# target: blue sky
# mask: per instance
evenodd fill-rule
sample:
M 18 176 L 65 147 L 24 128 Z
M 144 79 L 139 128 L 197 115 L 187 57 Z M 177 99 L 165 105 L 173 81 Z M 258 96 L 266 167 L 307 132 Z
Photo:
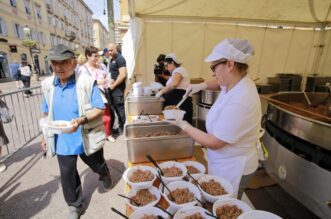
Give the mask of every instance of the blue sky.
M 98 19 L 100 20 L 107 29 L 108 30 L 108 20 L 107 4 L 107 0 L 84 0 L 84 1 L 89 7 L 93 12 L 93 18 Z M 115 20 L 119 20 L 119 0 L 113 0 L 114 4 L 114 12 Z M 106 8 L 106 15 L 103 15 L 103 13 L 105 6 Z

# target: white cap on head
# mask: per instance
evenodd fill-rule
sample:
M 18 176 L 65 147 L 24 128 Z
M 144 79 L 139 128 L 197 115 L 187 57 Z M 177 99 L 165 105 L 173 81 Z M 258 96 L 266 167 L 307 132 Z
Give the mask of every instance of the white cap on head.
M 254 54 L 254 49 L 249 43 L 247 40 L 235 39 L 226 39 L 217 44 L 213 49 L 213 50 L 205 60 L 205 62 L 211 62 L 216 61 L 221 59 L 234 60 L 235 62 L 247 64 Z
M 170 58 L 175 62 L 178 64 L 182 64 L 180 60 L 177 58 L 175 53 L 170 53 L 166 55 L 165 59 Z

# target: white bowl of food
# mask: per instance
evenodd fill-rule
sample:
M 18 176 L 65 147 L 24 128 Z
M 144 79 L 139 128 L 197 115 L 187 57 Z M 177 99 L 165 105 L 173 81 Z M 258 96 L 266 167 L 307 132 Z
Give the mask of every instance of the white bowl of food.
M 203 164 L 196 161 L 186 161 L 182 163 L 184 164 L 186 168 L 188 173 L 190 173 L 190 174 L 194 179 L 198 180 L 206 171 L 206 169 L 204 165 Z
M 52 121 L 48 121 L 47 126 L 48 130 L 52 131 L 55 134 L 62 134 L 63 132 L 67 132 L 71 130 L 73 126 L 73 124 L 69 121 L 59 120 L 56 120 Z
M 253 211 L 248 211 L 242 214 L 237 218 L 240 219 L 283 219 L 277 215 L 274 214 L 270 212 L 259 210 L 251 210 Z
M 182 110 L 178 109 L 172 109 L 168 110 L 164 110 L 162 111 L 164 115 L 164 118 L 167 120 L 183 120 L 184 116 L 184 115 L 186 112 Z
M 200 200 L 201 200 L 201 194 L 198 188 L 191 183 L 190 182 L 182 181 L 176 181 L 168 184 L 167 185 L 167 186 L 171 192 L 172 197 L 171 195 L 170 197 L 169 192 L 166 188 L 164 191 L 163 196 L 169 204 L 172 209 L 176 211 L 184 207 L 191 206 L 193 206 L 197 204 L 196 198 Z
M 147 218 L 147 219 L 155 217 L 160 216 L 166 219 L 169 218 L 169 215 L 160 209 L 155 207 L 147 207 L 149 208 L 140 209 L 133 212 L 133 214 L 131 214 L 129 218 L 132 219 L 142 219 Z
M 127 200 L 127 204 L 134 210 L 143 209 L 154 206 L 160 201 L 161 195 L 158 189 L 157 188 L 152 186 L 146 189 L 133 189 L 126 195 L 130 198 L 134 200 L 138 203 L 137 204 L 130 200 Z
M 138 166 L 134 166 L 127 169 L 123 174 L 123 178 L 127 184 L 128 183 L 133 189 L 143 189 L 151 187 L 155 181 L 157 172 L 154 168 L 149 166 L 140 165 Z
M 186 176 L 187 172 L 187 170 L 184 164 L 182 163 L 177 162 L 173 161 L 168 161 L 160 164 L 159 165 L 164 174 L 163 177 L 161 174 L 161 178 L 165 184 L 168 184 L 170 182 L 181 180 Z
M 220 218 L 220 215 L 226 215 L 230 218 L 237 218 L 242 214 L 249 211 L 252 211 L 251 207 L 244 202 L 237 199 L 232 198 L 228 197 L 223 197 L 225 198 L 221 198 L 216 201 L 213 206 L 213 214 L 219 218 Z
M 234 190 L 232 184 L 228 181 L 227 180 L 217 176 L 209 175 L 205 175 L 201 177 L 200 177 L 198 181 L 200 185 L 199 186 L 200 190 L 201 188 L 203 198 L 207 201 L 213 203 L 222 197 L 232 197 L 234 192 Z
M 193 218 L 201 218 L 208 219 L 212 219 L 214 218 L 206 214 L 207 210 L 201 207 L 195 206 L 186 206 L 188 207 L 184 207 L 178 210 L 174 216 L 174 219 L 178 219 Z

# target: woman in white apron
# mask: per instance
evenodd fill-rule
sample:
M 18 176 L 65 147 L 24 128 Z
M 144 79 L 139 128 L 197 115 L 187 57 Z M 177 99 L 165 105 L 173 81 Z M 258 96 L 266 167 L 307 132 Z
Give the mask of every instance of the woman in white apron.
M 208 160 L 208 170 L 209 174 L 222 177 L 230 181 L 234 187 L 235 195 L 238 191 L 238 198 L 241 199 L 243 191 L 252 175 L 258 167 L 258 157 L 256 148 L 260 127 L 261 115 L 261 105 L 256 86 L 247 74 L 248 68 L 248 62 L 254 54 L 254 50 L 247 40 L 231 39 L 225 39 L 214 47 L 213 52 L 204 60 L 211 64 L 213 79 L 204 83 L 189 86 L 185 92 L 192 91 L 191 94 L 199 92 L 201 90 L 221 90 L 219 97 L 213 105 L 207 115 L 206 124 L 207 133 L 193 127 L 184 121 L 177 121 L 173 123 L 180 127 L 199 143 L 207 148 Z

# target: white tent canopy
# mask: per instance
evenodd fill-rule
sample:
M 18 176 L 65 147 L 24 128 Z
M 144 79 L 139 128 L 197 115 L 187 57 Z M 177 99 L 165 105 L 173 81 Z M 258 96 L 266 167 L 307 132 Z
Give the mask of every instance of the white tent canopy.
M 250 66 L 250 76 L 254 78 L 261 77 L 260 82 L 266 82 L 267 77 L 273 76 L 277 73 L 300 73 L 305 76 L 314 73 L 324 76 L 331 76 L 331 48 L 330 44 L 331 38 L 330 34 L 331 18 L 330 12 L 331 0 L 222 0 L 129 0 L 131 19 L 130 30 L 126 36 L 123 44 L 131 45 L 122 51 L 128 62 L 129 77 L 135 75 L 137 79 L 148 83 L 154 80 L 153 69 L 158 54 L 173 52 L 183 61 L 183 66 L 189 71 L 191 79 L 199 77 L 206 79 L 211 77 L 209 65 L 203 61 L 217 43 L 226 38 L 243 38 L 249 40 L 255 49 L 255 56 Z M 129 51 L 135 51 L 128 60 Z

